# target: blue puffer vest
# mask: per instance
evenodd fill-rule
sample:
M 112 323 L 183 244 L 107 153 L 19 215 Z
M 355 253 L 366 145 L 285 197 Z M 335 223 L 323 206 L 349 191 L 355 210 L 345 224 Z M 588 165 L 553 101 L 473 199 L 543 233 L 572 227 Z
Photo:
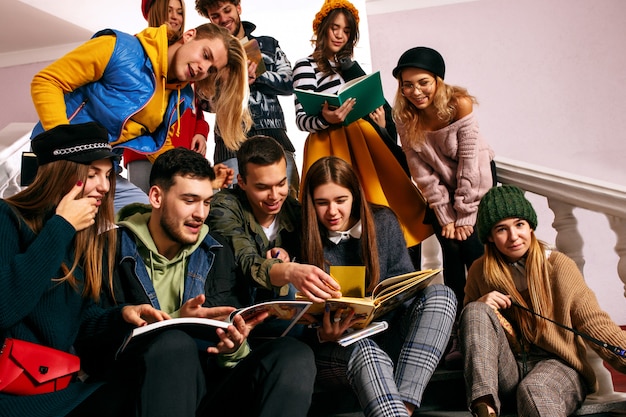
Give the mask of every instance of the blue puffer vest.
M 106 28 L 93 36 L 114 35 L 117 39 L 114 50 L 103 76 L 98 80 L 82 86 L 74 91 L 65 95 L 68 120 L 73 124 L 95 121 L 103 125 L 109 133 L 109 142 L 116 142 L 120 137 L 123 126 L 130 117 L 142 109 L 153 96 L 156 84 L 153 67 L 139 40 L 134 36 Z M 170 96 L 162 124 L 154 131 L 116 145 L 120 147 L 126 147 L 142 153 L 152 153 L 158 151 L 164 144 L 170 126 L 178 120 L 177 104 L 181 115 L 189 108 L 193 106 L 194 94 L 190 85 L 180 90 L 180 103 L 177 93 L 173 92 Z M 44 131 L 40 121 L 33 130 L 31 138 Z

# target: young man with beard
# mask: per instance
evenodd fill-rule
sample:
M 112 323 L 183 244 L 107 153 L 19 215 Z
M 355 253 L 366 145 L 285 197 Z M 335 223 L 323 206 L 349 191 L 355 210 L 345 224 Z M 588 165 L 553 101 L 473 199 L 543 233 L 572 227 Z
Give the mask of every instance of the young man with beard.
M 297 263 L 294 258 L 300 255 L 301 223 L 301 211 L 299 201 L 288 195 L 287 174 L 285 153 L 278 141 L 266 136 L 254 136 L 245 141 L 237 152 L 239 173 L 237 186 L 233 189 L 224 189 L 215 195 L 207 221 L 211 229 L 224 235 L 230 243 L 237 261 L 250 285 L 257 290 L 256 301 L 288 295 L 291 289 L 295 288 L 314 302 L 321 302 L 325 299 L 341 296 L 338 285 L 332 277 L 316 266 Z
M 242 10 L 240 0 L 196 0 L 196 9 L 198 13 L 215 24 L 225 28 L 244 45 L 249 41 L 256 40 L 259 46 L 266 71 L 256 77 L 257 64 L 253 61 L 248 61 L 248 79 L 250 91 L 249 108 L 254 124 L 253 128 L 248 132 L 248 138 L 257 135 L 265 135 L 276 139 L 281 145 L 285 151 L 287 163 L 287 175 L 289 194 L 297 198 L 300 180 L 294 156 L 295 148 L 287 135 L 284 115 L 278 99 L 279 95 L 288 96 L 293 95 L 293 75 L 291 65 L 276 39 L 268 36 L 255 36 L 251 34 L 257 27 L 252 23 L 240 20 Z M 227 147 L 219 134 L 219 129 L 215 129 L 216 145 L 214 155 L 215 163 L 224 163 L 237 172 L 236 150 Z
M 202 155 L 184 148 L 175 148 L 159 156 L 153 165 L 150 176 L 149 206 L 134 204 L 124 207 L 119 214 L 117 270 L 113 285 L 113 296 L 107 301 L 123 304 L 148 303 L 174 317 L 199 317 L 222 319 L 242 304 L 242 294 L 239 290 L 233 253 L 225 239 L 213 232 L 204 224 L 213 196 L 212 181 L 215 177 L 212 167 Z M 306 414 L 310 403 L 316 371 L 312 351 L 303 343 L 288 337 L 277 339 L 263 345 L 251 352 L 246 340 L 249 332 L 259 321 L 246 323 L 239 315 L 226 331 L 216 330 L 221 341 L 215 346 L 196 349 L 197 355 L 188 355 L 180 361 L 196 361 L 205 378 L 190 388 L 197 390 L 202 400 L 196 415 L 281 416 L 289 417 Z M 177 343 L 196 343 L 186 333 L 176 330 L 169 330 L 163 333 L 175 332 Z M 163 365 L 177 367 L 176 363 Z

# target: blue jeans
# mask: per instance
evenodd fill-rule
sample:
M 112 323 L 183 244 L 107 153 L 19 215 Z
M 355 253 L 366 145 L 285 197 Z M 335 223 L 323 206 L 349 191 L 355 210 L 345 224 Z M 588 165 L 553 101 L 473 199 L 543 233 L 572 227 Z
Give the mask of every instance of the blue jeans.
M 114 208 L 116 213 L 123 207 L 129 204 L 134 203 L 149 204 L 149 200 L 147 194 L 141 190 L 141 189 L 119 174 L 116 175 L 116 186 L 114 200 Z

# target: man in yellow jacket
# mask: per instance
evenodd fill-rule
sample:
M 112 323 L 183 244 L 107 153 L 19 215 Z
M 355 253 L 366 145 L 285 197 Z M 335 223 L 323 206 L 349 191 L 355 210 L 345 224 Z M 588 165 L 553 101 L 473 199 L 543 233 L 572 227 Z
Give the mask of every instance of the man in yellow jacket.
M 166 25 L 156 28 L 147 28 L 135 36 L 112 30 L 101 30 L 90 40 L 36 74 L 31 84 L 31 93 L 40 121 L 33 131 L 33 136 L 60 124 L 95 121 L 107 128 L 110 144 L 121 152 L 123 147 L 147 154 L 152 161 L 160 154 L 171 148 L 170 130 L 186 109 L 194 104 L 193 98 L 181 91 L 188 83 L 193 82 L 198 95 L 213 99 L 217 106 L 222 106 L 233 114 L 244 114 L 243 101 L 247 91 L 247 64 L 241 44 L 226 31 L 212 24 L 206 24 L 185 32 L 181 38 L 175 39 Z M 148 202 L 143 192 L 118 175 L 115 203 L 116 209 L 132 202 Z M 221 124 L 234 140 L 241 141 L 245 138 L 240 118 L 230 123 L 226 120 Z

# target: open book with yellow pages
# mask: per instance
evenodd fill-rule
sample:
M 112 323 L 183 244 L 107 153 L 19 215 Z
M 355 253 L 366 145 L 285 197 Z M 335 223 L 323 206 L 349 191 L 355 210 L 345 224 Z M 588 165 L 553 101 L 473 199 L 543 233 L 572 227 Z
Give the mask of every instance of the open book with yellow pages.
M 380 282 L 374 289 L 370 297 L 343 297 L 335 299 L 329 299 L 324 303 L 315 303 L 307 310 L 307 314 L 302 317 L 299 323 L 312 324 L 321 323 L 325 308 L 325 304 L 329 305 L 330 311 L 334 312 L 339 309 L 344 309 L 342 315 L 347 316 L 352 308 L 355 313 L 355 321 L 351 328 L 356 329 L 361 329 L 367 326 L 373 321 L 380 318 L 397 307 L 402 303 L 412 298 L 420 291 L 424 289 L 442 269 L 428 269 L 400 275 L 388 278 Z M 302 295 L 298 294 L 296 299 L 304 299 Z

